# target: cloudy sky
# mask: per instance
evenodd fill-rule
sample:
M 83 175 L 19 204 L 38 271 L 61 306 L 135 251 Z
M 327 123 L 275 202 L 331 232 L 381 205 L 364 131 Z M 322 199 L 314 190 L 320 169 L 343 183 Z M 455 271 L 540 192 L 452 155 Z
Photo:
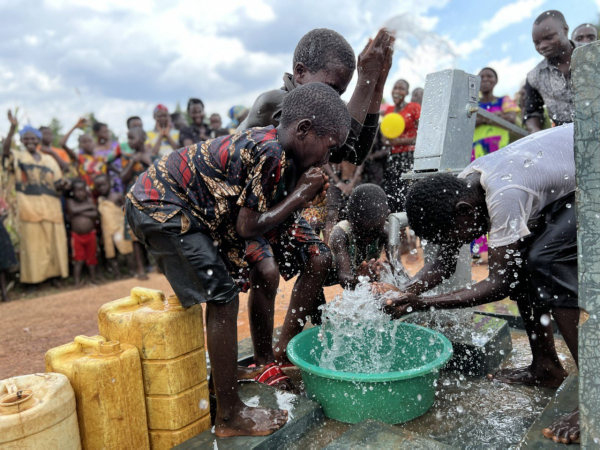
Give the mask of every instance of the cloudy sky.
M 555 0 L 309 0 L 292 2 L 288 0 L 178 0 L 22 0 L 0 0 L 0 135 L 8 130 L 5 110 L 18 107 L 21 122 L 30 122 L 35 126 L 46 124 L 55 116 L 67 129 L 80 115 L 93 111 L 98 119 L 107 123 L 119 135 L 124 136 L 126 117 L 141 115 L 147 128 L 153 127 L 152 110 L 157 103 L 164 103 L 172 110 L 178 101 L 183 107 L 190 96 L 203 98 L 208 113 L 219 111 L 224 117 L 229 107 L 238 104 L 250 106 L 259 93 L 281 86 L 282 73 L 291 70 L 293 49 L 301 36 L 313 28 L 326 27 L 340 32 L 353 46 L 357 53 L 382 24 L 397 28 L 400 37 L 386 91 L 390 90 L 394 80 L 401 77 L 409 80 L 412 88 L 423 84 L 427 73 L 453 66 L 475 74 L 483 66 L 493 66 L 500 75 L 496 94 L 515 94 L 527 73 L 542 58 L 534 51 L 530 35 L 533 18 L 546 9 L 562 9 L 572 29 L 583 22 L 598 22 L 600 0 L 559 1 Z

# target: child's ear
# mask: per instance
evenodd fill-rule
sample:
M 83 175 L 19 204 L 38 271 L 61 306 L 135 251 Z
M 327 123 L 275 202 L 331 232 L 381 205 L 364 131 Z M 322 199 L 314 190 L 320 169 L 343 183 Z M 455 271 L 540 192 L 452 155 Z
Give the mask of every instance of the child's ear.
M 310 119 L 304 119 L 300 121 L 299 121 L 296 126 L 296 137 L 298 140 L 302 140 L 306 138 L 313 127 L 312 122 Z
M 308 70 L 304 63 L 300 62 L 297 62 L 294 66 L 293 74 L 295 80 L 302 80 L 307 72 Z
M 473 205 L 469 203 L 464 201 L 459 201 L 461 202 L 458 202 L 455 208 L 457 215 L 470 215 L 473 213 L 474 209 Z

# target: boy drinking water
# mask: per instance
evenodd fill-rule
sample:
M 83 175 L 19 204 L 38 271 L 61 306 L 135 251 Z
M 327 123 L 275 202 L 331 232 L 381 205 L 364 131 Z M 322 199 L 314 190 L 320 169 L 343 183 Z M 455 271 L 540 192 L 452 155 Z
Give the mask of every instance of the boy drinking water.
M 86 182 L 81 179 L 74 179 L 72 182 L 72 196 L 66 200 L 66 206 L 67 212 L 71 225 L 71 236 L 74 267 L 74 282 L 77 287 L 81 284 L 81 276 L 84 263 L 88 269 L 91 283 L 95 283 L 96 279 L 96 267 L 97 263 L 96 248 L 96 235 L 95 224 L 98 217 L 98 212 L 94 203 L 91 199 L 88 194 Z
M 240 435 L 267 435 L 282 427 L 286 423 L 287 411 L 248 407 L 240 401 L 237 390 L 237 317 L 240 286 L 247 283 L 246 240 L 258 238 L 287 221 L 288 229 L 301 210 L 317 197 L 322 197 L 327 186 L 327 177 L 319 167 L 327 162 L 330 153 L 344 143 L 350 124 L 350 118 L 346 106 L 333 89 L 321 83 L 311 83 L 293 90 L 284 100 L 280 123 L 277 127 L 256 128 L 186 147 L 155 162 L 137 181 L 127 196 L 126 207 L 127 219 L 140 242 L 144 243 L 169 281 L 184 307 L 206 302 L 207 338 L 217 400 L 217 409 L 215 434 L 220 437 Z M 272 330 L 273 325 L 272 316 L 263 318 L 262 328 Z
M 406 207 L 409 223 L 417 235 L 440 246 L 438 257 L 429 263 L 386 304 L 392 314 L 400 315 L 413 310 L 439 309 L 469 307 L 501 300 L 507 296 L 516 301 L 528 335 L 533 357 L 531 365 L 522 368 L 501 370 L 489 378 L 504 382 L 558 388 L 568 375 L 561 364 L 556 351 L 550 317 L 554 319 L 574 359 L 578 360 L 578 327 L 580 311 L 578 305 L 577 242 L 575 206 L 575 175 L 573 125 L 569 124 L 540 132 L 472 162 L 457 178 L 448 174 L 441 174 L 416 182 L 407 194 Z M 450 293 L 426 298 L 419 295 L 436 286 L 454 273 L 458 253 L 461 246 L 489 231 L 489 277 L 473 286 Z M 543 431 L 545 436 L 566 443 L 579 440 L 579 414 L 577 410 Z M 379 292 L 387 291 L 387 287 L 379 286 Z

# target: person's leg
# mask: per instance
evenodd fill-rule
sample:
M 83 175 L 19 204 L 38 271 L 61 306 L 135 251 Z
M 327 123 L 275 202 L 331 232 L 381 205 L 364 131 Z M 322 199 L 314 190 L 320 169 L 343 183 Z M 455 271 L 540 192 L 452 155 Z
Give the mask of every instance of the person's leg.
M 250 272 L 250 279 L 251 287 L 248 298 L 248 308 L 250 328 L 254 350 L 254 361 L 257 366 L 262 366 L 274 361 L 273 346 L 272 347 L 274 320 L 274 308 L 277 291 L 279 284 L 280 276 L 276 261 L 273 257 L 268 257 L 256 263 L 252 268 Z
M 135 275 L 138 279 L 147 281 L 148 277 L 145 270 L 144 264 L 143 251 L 143 245 L 139 242 L 135 241 L 133 244 L 135 263 L 135 269 L 136 273 Z
M 115 280 L 119 280 L 122 278 L 117 258 L 115 257 L 107 260 L 113 274 Z
M 1 296 L 2 302 L 7 302 L 8 300 L 7 286 L 6 277 L 6 272 L 7 271 L 4 270 L 0 271 L 0 282 Z
M 501 370 L 494 374 L 493 379 L 510 384 L 522 384 L 558 388 L 569 374 L 561 364 L 556 351 L 552 326 L 550 319 L 551 312 L 549 307 L 532 307 L 526 294 L 518 295 L 517 302 L 520 314 L 524 322 L 532 353 L 532 363 L 528 367 Z
M 554 308 L 553 312 L 553 316 L 562 335 L 577 365 L 578 363 L 578 330 L 580 311 L 578 308 Z M 580 438 L 579 407 L 577 407 L 573 412 L 555 421 L 550 427 L 543 430 L 544 436 L 558 442 L 567 444 L 571 442 L 578 442 Z
M 285 319 L 279 341 L 275 350 L 275 357 L 280 362 L 288 362 L 286 354 L 287 345 L 292 338 L 302 331 L 306 318 L 313 312 L 323 285 L 327 277 L 329 269 L 332 264 L 332 257 L 330 252 L 323 252 L 319 254 L 311 256 L 308 260 L 306 266 L 298 278 L 293 289 L 288 310 Z
M 217 400 L 217 412 L 215 422 L 215 434 L 219 437 L 242 436 L 261 436 L 270 434 L 285 425 L 288 411 L 249 407 L 242 402 L 238 395 L 237 376 L 237 319 L 239 299 L 236 295 L 236 299 L 226 304 L 213 302 L 206 303 L 207 337 L 208 349 Z
M 84 263 L 84 261 L 74 261 L 73 264 L 73 274 L 74 282 L 75 286 L 80 286 L 81 284 L 81 278 L 82 270 Z
M 94 264 L 92 265 L 87 265 L 87 267 L 89 274 L 90 278 L 90 282 L 93 284 L 96 284 L 97 280 L 96 275 L 96 265 Z

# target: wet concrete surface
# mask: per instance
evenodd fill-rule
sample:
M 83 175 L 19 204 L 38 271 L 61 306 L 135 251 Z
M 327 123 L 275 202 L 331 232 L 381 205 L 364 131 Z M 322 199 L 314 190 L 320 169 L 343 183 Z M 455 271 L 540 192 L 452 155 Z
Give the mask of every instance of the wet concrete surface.
M 425 438 L 429 438 L 456 449 L 502 448 L 517 448 L 531 426 L 554 396 L 556 389 L 503 384 L 498 382 L 489 382 L 486 377 L 471 377 L 453 372 L 443 371 L 437 386 L 435 403 L 431 410 L 419 418 L 397 427 Z M 288 448 L 295 450 L 323 449 L 352 426 L 326 418 L 323 423 L 308 432 L 304 436 Z M 524 332 L 511 330 L 513 349 L 501 367 L 506 368 L 522 367 L 531 363 L 531 354 L 527 337 Z M 556 339 L 557 352 L 564 366 L 571 374 L 577 374 L 577 369 L 563 340 Z M 289 371 L 292 378 L 300 383 L 298 371 Z

